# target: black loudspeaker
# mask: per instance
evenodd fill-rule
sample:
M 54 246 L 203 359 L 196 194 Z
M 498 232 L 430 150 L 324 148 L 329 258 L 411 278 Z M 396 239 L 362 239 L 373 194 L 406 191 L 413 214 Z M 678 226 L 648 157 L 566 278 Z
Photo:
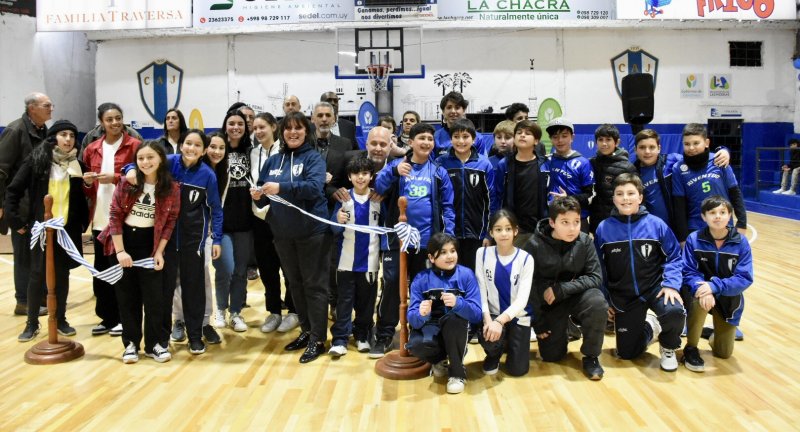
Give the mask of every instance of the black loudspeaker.
M 623 110 L 623 114 L 625 122 L 631 124 L 646 124 L 653 120 L 654 113 L 654 83 L 652 74 L 639 73 L 637 74 L 629 74 L 622 78 L 622 84 L 621 95 Z

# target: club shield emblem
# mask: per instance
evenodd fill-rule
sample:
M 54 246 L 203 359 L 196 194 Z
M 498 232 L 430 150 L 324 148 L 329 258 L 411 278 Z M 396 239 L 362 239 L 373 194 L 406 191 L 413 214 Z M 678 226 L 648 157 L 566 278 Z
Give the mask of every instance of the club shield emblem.
M 181 68 L 164 59 L 160 59 L 149 64 L 137 72 L 141 100 L 151 118 L 161 125 L 168 110 L 176 108 L 180 101 L 183 72 Z

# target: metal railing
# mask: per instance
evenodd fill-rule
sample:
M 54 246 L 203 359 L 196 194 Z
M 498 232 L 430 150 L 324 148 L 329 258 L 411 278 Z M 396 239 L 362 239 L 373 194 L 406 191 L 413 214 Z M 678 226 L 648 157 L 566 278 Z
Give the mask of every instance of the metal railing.
M 790 147 L 756 147 L 756 195 L 758 195 L 762 189 L 771 191 L 780 188 L 782 170 L 782 166 L 789 163 L 790 157 Z

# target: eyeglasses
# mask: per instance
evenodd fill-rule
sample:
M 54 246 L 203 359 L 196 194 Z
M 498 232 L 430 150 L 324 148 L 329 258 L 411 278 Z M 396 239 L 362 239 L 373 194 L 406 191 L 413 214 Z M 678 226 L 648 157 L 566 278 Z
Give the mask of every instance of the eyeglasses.
M 54 104 L 50 103 L 43 103 L 45 104 L 40 104 L 39 106 L 46 109 L 53 109 L 55 108 Z

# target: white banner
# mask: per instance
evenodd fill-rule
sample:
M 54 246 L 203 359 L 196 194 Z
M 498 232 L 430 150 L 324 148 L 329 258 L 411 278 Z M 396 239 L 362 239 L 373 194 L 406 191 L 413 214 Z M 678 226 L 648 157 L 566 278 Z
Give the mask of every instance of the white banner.
M 729 73 L 718 73 L 716 74 L 710 74 L 708 81 L 708 96 L 711 98 L 731 98 L 732 90 L 732 75 Z
M 490 22 L 516 22 L 523 26 L 534 22 L 573 20 L 604 20 L 615 19 L 615 0 L 542 0 L 448 0 L 440 2 L 438 15 L 440 20 L 479 21 Z
M 693 73 L 683 74 L 680 74 L 680 97 L 690 99 L 700 99 L 704 97 L 704 75 L 700 73 Z
M 258 25 L 353 21 L 354 17 L 353 0 L 268 0 L 193 0 L 194 10 L 193 24 L 195 28 L 221 27 L 240 27 Z
M 617 0 L 617 19 L 674 19 L 745 20 L 797 20 L 796 2 L 789 0 Z
M 379 21 L 410 20 L 427 19 L 436 19 L 437 15 L 437 0 L 427 0 L 427 4 L 421 5 L 404 5 L 382 6 L 366 6 L 366 0 L 354 0 L 355 17 L 356 21 L 366 21 L 364 22 Z
M 74 31 L 148 29 L 191 27 L 191 0 L 84 0 L 76 1 L 54 0 L 37 0 L 37 31 Z

